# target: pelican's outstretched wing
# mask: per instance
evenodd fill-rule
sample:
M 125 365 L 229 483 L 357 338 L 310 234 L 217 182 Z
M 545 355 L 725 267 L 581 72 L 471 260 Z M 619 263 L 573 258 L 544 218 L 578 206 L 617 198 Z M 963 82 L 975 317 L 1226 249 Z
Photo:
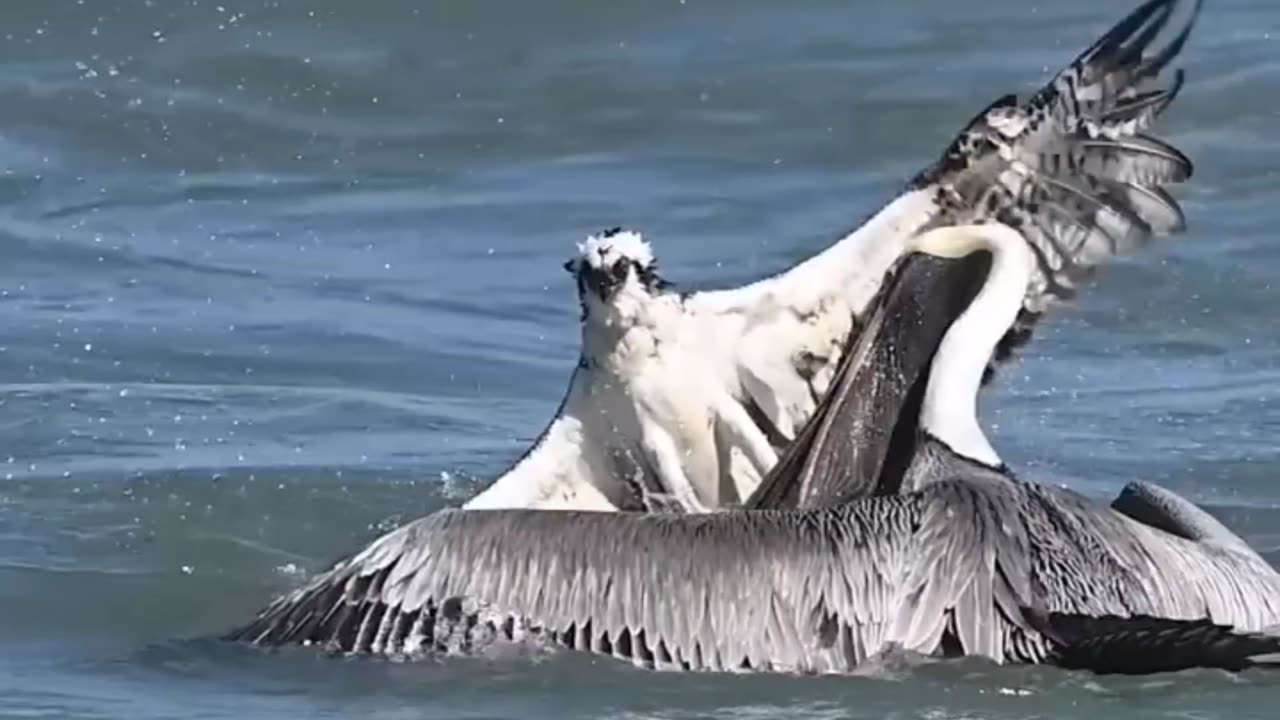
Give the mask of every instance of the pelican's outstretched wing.
M 1044 661 L 1078 641 L 1096 649 L 1108 641 L 1093 630 L 1050 622 L 1047 629 L 1071 637 L 1058 647 L 1051 633 L 1038 631 L 1025 610 L 1082 617 L 1115 615 L 1139 622 L 1123 646 L 1138 648 L 1146 617 L 1209 621 L 1252 633 L 1280 618 L 1280 579 L 1272 569 L 1230 549 L 1169 536 L 1067 492 L 1001 478 L 996 482 L 961 477 L 906 494 L 869 498 L 842 507 L 808 511 L 745 511 L 692 515 L 550 511 L 443 511 L 396 529 L 273 604 L 227 638 L 269 646 L 312 643 L 340 651 L 398 656 L 482 650 L 487 643 L 531 639 L 666 669 L 846 672 L 891 646 L 927 653 L 952 652 L 1004 661 Z M 1212 663 L 1217 656 L 1180 641 L 1182 664 Z M 1088 648 L 1064 656 L 1076 663 L 1092 655 Z M 1215 647 L 1221 638 L 1202 636 Z
M 426 652 L 476 650 L 486 642 L 535 638 L 571 648 L 616 656 L 648 667 L 701 670 L 847 671 L 893 642 L 909 649 L 932 652 L 953 617 L 997 637 L 1023 602 L 997 571 L 986 522 L 956 522 L 945 509 L 995 519 L 977 495 L 964 489 L 941 500 L 946 488 L 938 488 L 932 503 L 923 495 L 875 498 L 854 509 L 832 509 L 812 513 L 744 512 L 685 515 L 559 511 L 442 511 L 386 534 L 358 554 L 268 607 L 252 622 L 227 637 L 265 645 L 313 643 L 341 651 L 410 656 Z M 969 649 L 1001 659 L 1002 648 L 981 643 Z
M 998 363 L 1029 338 L 1031 329 L 1050 302 L 1070 297 L 1089 270 L 1153 237 L 1183 230 L 1183 213 L 1164 187 L 1185 180 L 1192 172 L 1191 162 L 1173 146 L 1146 133 L 1153 120 L 1173 102 L 1183 82 L 1181 69 L 1162 79 L 1162 73 L 1181 50 L 1199 12 L 1198 0 L 1170 41 L 1160 47 L 1154 44 L 1181 4 L 1178 0 L 1149 0 L 1104 35 L 1042 89 L 1021 104 L 1012 94 L 999 99 L 977 115 L 951 144 L 940 161 L 916 177 L 902 194 L 852 233 L 818 255 L 785 272 L 738 289 L 694 293 L 685 304 L 705 319 L 698 334 L 709 340 L 708 359 L 718 356 L 726 365 L 724 373 L 781 437 L 793 439 L 833 379 L 847 333 L 856 330 L 884 275 L 912 236 L 929 227 L 996 220 L 1012 226 L 1024 235 L 1041 260 L 1041 271 L 1027 293 L 1023 312 L 995 355 Z

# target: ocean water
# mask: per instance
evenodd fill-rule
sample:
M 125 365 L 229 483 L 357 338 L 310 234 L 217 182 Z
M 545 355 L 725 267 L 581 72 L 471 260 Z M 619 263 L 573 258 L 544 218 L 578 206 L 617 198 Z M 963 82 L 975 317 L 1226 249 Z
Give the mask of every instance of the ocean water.
M 670 278 L 690 288 L 736 284 L 779 270 L 817 251 L 886 200 L 993 97 L 1033 89 L 1131 7 L 1131 3 L 908 0 L 892 3 L 653 0 L 501 2 L 486 0 L 11 0 L 0 5 L 0 717 L 74 718 L 913 718 L 1274 717 L 1280 678 L 1200 672 L 1130 679 L 969 663 L 887 668 L 861 678 L 673 676 L 576 656 L 399 663 L 330 659 L 308 651 L 266 654 L 198 639 L 241 623 L 271 597 L 397 523 L 466 498 L 522 451 L 556 408 L 577 351 L 575 290 L 560 266 L 587 233 L 621 223 L 648 233 Z M 982 407 L 998 446 L 1023 474 L 1107 497 L 1131 477 L 1159 481 L 1204 503 L 1273 559 L 1280 553 L 1280 203 L 1280 11 L 1271 0 L 1210 0 L 1183 57 L 1189 84 L 1160 129 L 1197 162 L 1196 177 L 1181 191 L 1189 232 L 1110 265 L 1077 303 L 1054 314 L 1019 362 L 1005 370 Z

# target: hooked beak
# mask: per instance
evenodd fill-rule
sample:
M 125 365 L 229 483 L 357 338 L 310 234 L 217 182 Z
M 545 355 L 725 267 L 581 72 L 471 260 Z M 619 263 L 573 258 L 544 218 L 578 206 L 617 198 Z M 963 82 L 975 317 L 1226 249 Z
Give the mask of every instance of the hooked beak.
M 953 260 L 911 253 L 896 264 L 869 305 L 861 332 L 848 340 L 830 387 L 811 417 L 743 506 L 749 509 L 823 507 L 867 496 L 897 493 L 915 447 L 918 417 L 932 359 L 946 331 L 972 300 L 986 278 L 990 257 L 983 252 Z
M 594 267 L 583 263 L 579 265 L 577 278 L 580 293 L 589 292 L 604 301 L 609 301 L 626 281 L 631 268 L 629 262 L 616 262 L 611 265 L 604 267 Z

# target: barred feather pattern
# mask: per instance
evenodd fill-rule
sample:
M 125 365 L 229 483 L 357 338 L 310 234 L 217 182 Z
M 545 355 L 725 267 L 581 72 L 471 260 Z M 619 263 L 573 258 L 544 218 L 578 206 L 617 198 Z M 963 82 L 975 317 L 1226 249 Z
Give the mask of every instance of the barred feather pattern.
M 1208 620 L 1244 632 L 1257 632 L 1280 621 L 1280 577 L 1256 556 L 1168 535 L 1064 490 L 979 473 L 907 493 L 811 511 L 765 511 L 686 515 L 513 510 L 442 511 L 399 528 L 265 609 L 256 620 L 227 637 L 262 645 L 317 644 L 338 652 L 414 657 L 432 653 L 471 653 L 496 643 L 528 640 L 620 658 L 650 669 L 845 673 L 892 647 L 921 653 L 979 655 L 1001 662 L 1051 662 L 1069 647 L 1027 612 L 1124 617 L 1140 615 L 1187 622 Z
M 1032 328 L 1049 305 L 1071 299 L 1096 268 L 1113 255 L 1127 253 L 1155 238 L 1184 231 L 1184 213 L 1167 188 L 1192 176 L 1193 164 L 1181 151 L 1147 131 L 1179 94 L 1185 75 L 1181 69 L 1163 73 L 1184 46 L 1200 10 L 1202 0 L 1195 0 L 1184 22 L 1164 45 L 1154 45 L 1184 1 L 1149 0 L 1107 32 L 1034 95 L 1021 104 L 1013 94 L 1000 98 L 976 116 L 946 151 L 941 161 L 912 180 L 911 188 L 933 190 L 939 210 L 931 226 L 998 221 L 1020 230 L 1037 254 L 1040 270 L 1030 285 L 1022 313 L 998 349 L 994 362 L 1001 362 L 1030 338 Z

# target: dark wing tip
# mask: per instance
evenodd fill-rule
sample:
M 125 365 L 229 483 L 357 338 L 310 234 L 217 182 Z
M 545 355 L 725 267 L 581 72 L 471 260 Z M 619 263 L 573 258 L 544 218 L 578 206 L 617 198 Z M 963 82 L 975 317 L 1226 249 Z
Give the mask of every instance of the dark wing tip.
M 1280 649 L 1280 637 L 1262 633 L 1243 632 L 1207 619 L 1173 619 L 1142 615 L 1126 617 L 1111 615 L 1096 616 L 1076 613 L 1046 612 L 1033 608 L 1023 608 L 1023 613 L 1034 629 L 1054 643 L 1050 661 L 1065 668 L 1117 674 L 1144 674 L 1198 668 L 1215 668 L 1238 671 L 1260 664 L 1270 664 Z
M 1176 10 L 1186 0 L 1148 0 L 1118 22 L 1078 56 L 1070 67 L 1088 67 L 1103 64 L 1138 64 L 1141 69 L 1141 77 L 1156 75 L 1182 50 L 1199 15 L 1203 2 L 1199 0 L 1194 0 L 1192 9 L 1177 33 L 1160 51 L 1153 53 L 1144 60 L 1144 52 L 1168 25 Z
M 1180 67 L 1163 72 L 1181 52 L 1202 8 L 1202 0 L 1147 0 L 1114 25 L 1021 105 L 1006 95 L 993 102 L 956 137 L 940 160 L 915 178 L 912 187 L 935 189 L 941 211 L 935 222 L 941 225 L 999 221 L 1019 231 L 1034 251 L 1039 267 L 1028 293 L 1019 323 L 1001 345 L 999 363 L 1028 339 L 1030 327 L 1050 304 L 1070 301 L 1098 267 L 1111 257 L 1147 245 L 1152 238 L 1172 235 L 1186 230 L 1186 214 L 1165 187 L 1188 180 L 1194 173 L 1193 162 L 1174 145 L 1147 130 L 1172 103 L 1184 86 L 1186 74 Z M 1177 18 L 1188 3 L 1192 6 L 1183 20 Z

